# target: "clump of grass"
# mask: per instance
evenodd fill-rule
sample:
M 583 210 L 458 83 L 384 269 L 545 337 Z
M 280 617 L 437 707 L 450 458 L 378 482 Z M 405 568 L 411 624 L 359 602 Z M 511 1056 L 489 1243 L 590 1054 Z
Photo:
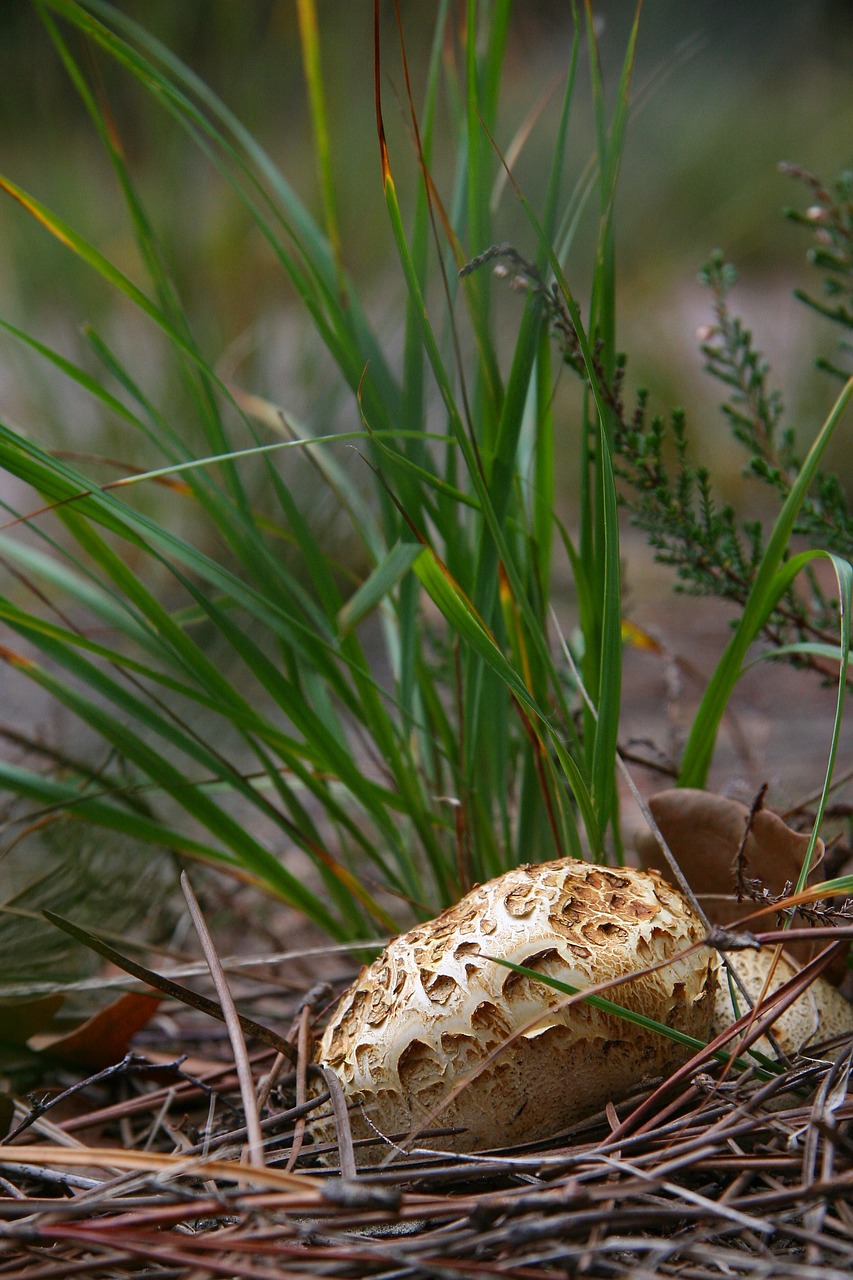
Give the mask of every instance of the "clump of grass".
M 103 485 L 9 424 L 0 428 L 2 464 L 40 495 L 37 514 L 9 510 L 2 550 L 25 589 L 2 600 L 3 624 L 18 640 L 4 649 L 5 660 L 88 726 L 109 749 L 107 766 L 94 771 L 67 756 L 61 769 L 37 772 L 4 763 L 2 785 L 43 811 L 121 831 L 144 845 L 160 845 L 260 882 L 340 939 L 391 929 L 412 913 L 431 914 L 472 884 L 526 858 L 582 851 L 601 858 L 614 815 L 615 720 L 576 727 L 572 697 L 548 643 L 555 443 L 548 344 L 539 307 L 529 300 L 508 370 L 499 357 L 491 287 L 484 278 L 456 278 L 462 263 L 493 236 L 491 192 L 502 162 L 493 142 L 511 5 L 472 10 L 462 33 L 440 5 L 426 84 L 406 91 L 422 179 L 402 211 L 383 127 L 381 58 L 392 33 L 377 29 L 375 161 L 406 286 L 402 369 L 382 347 L 345 269 L 334 196 L 332 147 L 314 5 L 298 9 L 322 192 L 318 222 L 230 111 L 155 39 L 110 5 L 60 2 L 37 7 L 114 169 L 149 282 L 144 289 L 34 196 L 4 177 L 4 190 L 160 332 L 186 389 L 206 452 L 190 449 L 185 424 L 148 394 L 143 370 L 128 367 L 102 333 L 87 329 L 94 371 L 65 359 L 30 333 L 5 329 L 89 394 L 94 410 L 139 440 L 151 462 L 144 471 Z M 120 133 L 68 41 L 72 32 L 143 85 L 232 187 L 267 242 L 351 393 L 351 430 L 333 436 L 223 382 L 193 333 L 121 147 Z M 288 479 L 288 455 L 302 452 L 343 509 L 366 573 L 354 590 L 330 556 Z M 544 197 L 543 246 L 555 235 L 564 196 L 563 164 L 580 50 L 579 28 L 570 47 L 554 162 Z M 133 484 L 165 479 L 198 512 L 199 537 L 187 538 L 129 501 Z M 451 114 L 456 190 L 442 199 L 429 177 L 439 106 Z M 591 530 L 600 566 L 609 565 L 606 603 L 595 576 L 585 588 L 591 618 L 618 617 L 616 526 L 605 549 Z M 618 651 L 602 662 L 602 638 L 588 635 L 596 697 L 618 699 Z M 607 122 L 598 99 L 603 209 L 613 201 Z M 362 624 L 373 614 L 380 624 L 381 653 L 362 644 Z M 437 278 L 446 301 L 439 327 L 424 299 Z M 624 128 L 633 36 L 613 128 Z M 257 470 L 263 469 L 273 515 L 256 511 Z M 427 592 L 452 623 L 424 625 Z M 295 870 L 289 848 L 309 856 L 316 881 Z M 280 553 L 281 541 L 298 549 L 300 569 Z M 210 634 L 227 660 L 209 657 Z M 208 526 L 223 552 L 211 554 Z
M 145 468 L 104 484 L 11 424 L 0 423 L 0 464 L 38 494 L 35 512 L 8 509 L 0 550 L 19 586 L 0 599 L 5 661 L 93 733 L 108 754 L 96 767 L 69 754 L 43 772 L 3 762 L 0 785 L 28 805 L 26 823 L 49 815 L 121 832 L 139 848 L 164 847 L 267 887 L 337 939 L 394 930 L 412 915 L 430 915 L 472 885 L 520 861 L 558 856 L 621 857 L 615 777 L 621 684 L 620 554 L 614 458 L 624 434 L 616 330 L 614 202 L 628 116 L 637 24 L 632 25 L 612 109 L 607 109 L 593 24 L 575 19 L 550 170 L 537 206 L 510 182 L 528 218 L 535 252 L 511 357 L 501 358 L 492 285 L 486 272 L 462 271 L 498 240 L 491 193 L 502 168 L 498 106 L 512 4 L 470 5 L 462 29 L 440 3 L 425 83 L 412 85 L 401 31 L 406 106 L 420 177 L 416 190 L 399 191 L 384 128 L 382 59 L 392 35 L 376 18 L 376 168 L 405 287 L 400 367 L 383 343 L 347 272 L 335 200 L 333 128 L 328 121 L 319 32 L 313 0 L 298 5 L 321 194 L 321 216 L 314 218 L 262 148 L 212 90 L 125 13 L 100 0 L 45 0 L 36 7 L 112 167 L 147 280 L 143 286 L 35 196 L 3 177 L 2 188 L 160 335 L 184 394 L 180 414 L 148 389 L 145 370 L 122 358 L 105 334 L 88 327 L 89 363 L 76 363 L 19 327 L 2 328 L 90 396 L 93 415 L 120 427 L 148 459 Z M 108 59 L 148 93 L 234 192 L 295 292 L 349 393 L 351 428 L 335 435 L 225 381 L 193 332 L 121 144 L 121 130 L 97 90 L 97 59 Z M 849 397 L 849 383 L 788 490 L 776 528 L 752 561 L 741 621 L 703 702 L 682 763 L 682 781 L 702 784 L 718 725 L 753 641 L 808 559 L 788 556 L 790 537 L 819 460 Z M 563 270 L 590 184 L 566 179 L 564 164 L 584 41 L 592 88 L 599 232 L 586 323 Z M 553 419 L 551 327 L 589 392 L 576 436 L 582 489 L 576 543 L 554 519 L 555 456 L 567 428 Z M 355 584 L 330 555 L 288 473 L 293 451 L 305 456 L 342 511 L 363 572 Z M 584 699 L 549 634 L 552 566 L 561 550 L 569 560 L 579 603 Z M 198 535 L 187 535 L 130 500 L 136 486 L 156 480 L 196 512 Z M 440 108 L 451 121 L 453 189 L 439 193 L 432 178 Z M 849 599 L 849 569 L 834 555 L 843 600 Z M 365 642 L 367 620 L 378 623 L 379 647 Z M 443 303 L 437 318 L 428 300 L 437 287 Z

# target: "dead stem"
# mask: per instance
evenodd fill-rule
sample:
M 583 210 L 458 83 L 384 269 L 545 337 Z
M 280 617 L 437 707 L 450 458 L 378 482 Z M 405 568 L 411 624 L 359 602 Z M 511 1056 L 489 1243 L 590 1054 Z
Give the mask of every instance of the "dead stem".
M 242 1029 L 229 985 L 187 874 L 183 872 L 181 876 L 181 886 L 212 977 L 227 1028 L 239 1081 L 248 1135 L 247 1152 L 249 1163 L 263 1168 L 265 1163 L 263 1145 L 263 1140 L 255 1098 L 255 1088 Z

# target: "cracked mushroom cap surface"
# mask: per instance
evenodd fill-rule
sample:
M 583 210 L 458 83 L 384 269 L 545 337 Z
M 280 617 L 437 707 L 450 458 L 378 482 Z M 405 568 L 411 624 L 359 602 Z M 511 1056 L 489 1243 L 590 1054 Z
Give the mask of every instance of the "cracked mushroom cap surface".
M 803 1053 L 810 1056 L 810 1045 L 851 1033 L 853 1029 L 853 1005 L 823 976 L 817 976 L 804 992 L 772 1025 L 773 1034 L 782 1052 L 790 1057 Z M 776 957 L 774 947 L 740 951 L 728 957 L 745 986 L 752 1001 L 759 1001 L 769 977 L 768 995 L 772 995 L 798 972 L 798 966 L 784 953 Z M 736 1017 L 728 983 L 722 974 L 716 996 L 712 1032 L 716 1034 L 732 1025 Z M 756 1049 L 773 1056 L 773 1048 L 765 1036 L 754 1045 Z M 745 1003 L 739 997 L 739 1012 L 746 1013 Z
M 561 993 L 493 962 L 492 956 L 539 970 L 579 989 L 670 959 L 705 935 L 702 925 L 683 896 L 656 873 L 565 860 L 519 867 L 473 890 L 440 916 L 394 939 L 343 995 L 319 1045 L 317 1061 L 334 1070 L 344 1088 L 354 1138 L 404 1138 L 415 1127 L 454 1129 L 456 1133 L 420 1138 L 420 1145 L 462 1152 L 551 1137 L 643 1081 L 666 1073 L 690 1053 L 664 1036 L 581 1002 L 560 1010 Z M 718 964 L 715 954 L 703 947 L 653 973 L 642 974 L 604 995 L 621 1005 L 698 1038 L 707 1039 L 713 1014 Z M 316 1141 L 335 1141 L 334 1121 L 317 1118 L 311 1125 Z M 381 1160 L 389 1148 L 380 1142 L 356 1150 L 359 1161 Z M 454 1097 L 447 1099 L 455 1085 L 481 1065 L 483 1070 Z M 485 1060 L 515 1032 L 516 1038 L 494 1058 Z

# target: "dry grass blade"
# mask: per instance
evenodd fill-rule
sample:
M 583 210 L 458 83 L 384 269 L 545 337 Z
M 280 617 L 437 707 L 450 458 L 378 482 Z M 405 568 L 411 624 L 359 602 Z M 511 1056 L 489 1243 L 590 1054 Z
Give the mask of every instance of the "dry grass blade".
M 299 1015 L 297 1030 L 297 1044 L 298 1058 L 296 1080 L 296 1101 L 297 1107 L 305 1105 L 307 1098 L 307 1084 L 308 1064 L 310 1056 L 310 1005 L 306 1002 Z M 289 1172 L 294 1166 L 302 1148 L 305 1132 L 305 1117 L 300 1115 L 296 1125 L 291 1153 L 286 1167 Z
M 47 920 L 128 973 L 167 995 L 224 1021 L 223 1011 L 217 1003 L 129 959 L 98 937 L 49 910 L 41 912 Z M 295 1051 L 288 1042 L 267 1028 L 241 1015 L 237 1015 L 244 1031 L 282 1053 L 292 1061 L 296 1059 Z
M 340 1164 L 342 1176 L 347 1179 L 355 1179 L 358 1173 L 355 1160 L 352 1135 L 349 1123 L 346 1100 L 339 1080 L 334 1071 L 329 1068 L 321 1068 L 330 1095 L 334 1113 L 337 1133 Z
M 229 985 L 205 921 L 187 875 L 184 871 L 181 876 L 181 886 L 197 933 L 202 946 L 219 999 L 232 1048 L 240 1086 L 248 1134 L 247 1152 L 249 1164 L 264 1167 L 263 1141 L 255 1098 L 255 1088 L 241 1025 Z
M 306 1175 L 271 1169 L 255 1170 L 235 1161 L 184 1157 L 165 1153 L 145 1152 L 106 1147 L 62 1148 L 34 1144 L 21 1147 L 2 1147 L 3 1165 L 7 1170 L 13 1168 L 20 1152 L 20 1162 L 33 1166 L 69 1168 L 99 1168 L 111 1171 L 138 1171 L 168 1178 L 183 1176 L 218 1178 L 241 1185 L 262 1186 L 278 1190 L 292 1188 L 319 1198 L 322 1194 L 317 1180 Z
M 811 1185 L 818 1180 L 826 1182 L 832 1178 L 835 1170 L 839 1133 L 836 1121 L 836 1112 L 842 1107 L 847 1096 L 853 1059 L 853 1044 L 836 1061 L 817 1092 L 814 1103 L 811 1122 L 803 1143 L 802 1175 L 804 1184 Z M 821 1230 L 824 1222 L 827 1206 L 821 1202 L 811 1208 L 803 1221 L 811 1231 Z M 809 1262 L 819 1262 L 819 1251 L 809 1245 Z

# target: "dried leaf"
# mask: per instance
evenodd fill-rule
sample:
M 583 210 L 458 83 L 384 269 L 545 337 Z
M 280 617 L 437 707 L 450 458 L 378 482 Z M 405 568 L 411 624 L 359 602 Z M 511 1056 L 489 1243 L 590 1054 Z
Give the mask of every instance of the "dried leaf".
M 750 815 L 749 808 L 738 801 L 700 790 L 684 788 L 664 791 L 651 798 L 649 805 L 653 816 L 684 874 L 697 894 L 734 898 L 736 890 L 736 859 Z M 789 828 L 778 815 L 765 808 L 754 815 L 744 851 L 746 876 L 759 882 L 774 895 L 782 894 L 787 882 L 796 883 L 810 838 Z M 669 874 L 667 863 L 654 835 L 647 829 L 637 833 L 635 843 L 643 866 Z M 818 841 L 816 867 L 823 856 L 823 843 Z
M 738 880 L 753 883 L 776 898 L 797 881 L 807 850 L 810 836 L 793 831 L 770 809 L 761 809 L 750 818 L 750 809 L 741 802 L 701 790 L 685 788 L 662 791 L 650 799 L 649 808 L 671 851 L 712 923 L 727 925 L 747 915 L 757 905 L 749 895 L 738 896 Z M 667 879 L 673 876 L 655 836 L 646 828 L 635 834 L 635 844 L 642 867 L 658 869 Z M 790 954 L 802 964 L 815 953 L 815 945 L 806 943 L 790 947 Z M 844 973 L 844 959 L 826 975 L 833 981 L 840 981 Z M 823 858 L 824 844 L 818 840 L 812 873 Z M 749 822 L 751 827 L 744 843 L 744 836 Z
M 24 1046 L 31 1037 L 42 1031 L 48 1026 L 63 1003 L 64 997 L 59 993 L 28 1000 L 0 1000 L 0 1044 L 7 1045 Z
M 159 1005 L 161 997 L 154 994 L 129 992 L 98 1012 L 72 1031 L 63 1035 L 36 1035 L 29 1040 L 31 1048 L 67 1063 L 93 1070 L 100 1070 L 121 1060 L 127 1052 L 131 1038 L 147 1024 Z

